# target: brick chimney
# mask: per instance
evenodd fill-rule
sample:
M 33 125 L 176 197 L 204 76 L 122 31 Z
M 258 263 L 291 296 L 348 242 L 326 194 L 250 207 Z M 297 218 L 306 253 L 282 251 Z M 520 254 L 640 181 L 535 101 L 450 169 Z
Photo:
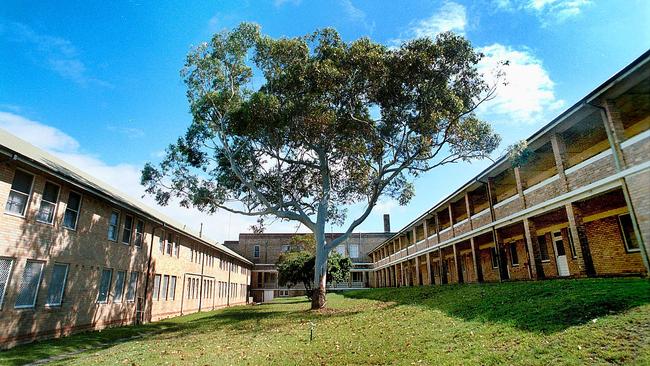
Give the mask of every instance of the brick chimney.
M 388 214 L 384 214 L 383 216 L 384 232 L 388 233 L 391 232 L 390 227 L 390 215 Z

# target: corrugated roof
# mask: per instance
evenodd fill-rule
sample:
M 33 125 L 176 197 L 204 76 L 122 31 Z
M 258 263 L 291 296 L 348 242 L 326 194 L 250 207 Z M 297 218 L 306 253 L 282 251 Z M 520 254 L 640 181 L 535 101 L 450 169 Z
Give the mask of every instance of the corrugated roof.
M 29 164 L 48 171 L 53 174 L 78 186 L 85 190 L 90 191 L 116 204 L 123 206 L 151 219 L 163 223 L 167 226 L 194 239 L 247 263 L 253 263 L 223 245 L 219 244 L 215 241 L 200 237 L 198 232 L 186 228 L 186 226 L 172 218 L 148 206 L 100 180 L 86 173 L 51 154 L 0 128 L 0 146 L 7 150 L 8 155 L 13 155 Z

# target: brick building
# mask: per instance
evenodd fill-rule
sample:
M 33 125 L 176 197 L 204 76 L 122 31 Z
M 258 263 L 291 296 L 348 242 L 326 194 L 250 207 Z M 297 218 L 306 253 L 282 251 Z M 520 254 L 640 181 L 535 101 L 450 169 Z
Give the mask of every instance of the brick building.
M 252 263 L 224 246 L 216 244 L 187 229 L 181 224 L 158 213 L 55 157 L 0 129 L 0 200 L 6 204 L 0 223 L 0 348 L 10 347 L 16 344 L 42 338 L 55 337 L 81 330 L 98 329 L 108 326 L 154 321 L 158 319 L 231 305 L 246 303 Z
M 650 51 L 648 51 L 526 140 L 532 155 L 516 168 L 506 156 L 502 158 L 371 251 L 373 266 L 371 280 L 372 286 L 380 287 L 430 284 L 537 279 L 570 276 L 647 275 L 650 240 Z
M 279 285 L 276 264 L 281 254 L 298 248 L 292 248 L 290 243 L 293 236 L 306 234 L 282 233 L 267 233 L 261 234 L 239 233 L 239 241 L 227 241 L 223 244 L 254 263 L 251 280 L 251 295 L 255 301 L 260 302 L 269 301 L 278 296 L 296 296 L 304 294 L 304 288 L 301 284 L 287 287 Z M 351 288 L 359 288 L 370 287 L 369 274 L 372 263 L 368 253 L 379 244 L 391 236 L 387 214 L 384 218 L 385 232 L 377 233 L 354 233 L 343 243 L 334 249 L 343 255 L 349 257 L 353 263 L 349 279 L 343 283 L 329 283 L 327 287 L 340 289 Z M 340 233 L 327 234 L 328 241 L 341 235 Z

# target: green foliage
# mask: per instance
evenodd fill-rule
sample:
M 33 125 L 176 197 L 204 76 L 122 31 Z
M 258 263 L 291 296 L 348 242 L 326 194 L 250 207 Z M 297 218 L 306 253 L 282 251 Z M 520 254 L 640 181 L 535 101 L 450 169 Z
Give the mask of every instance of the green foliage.
M 316 244 L 315 239 L 313 234 L 297 234 L 292 236 L 289 242 L 291 250 L 306 251 L 310 253 L 315 254 L 316 250 Z
M 518 142 L 511 145 L 507 148 L 509 160 L 510 160 L 513 167 L 521 167 L 525 165 L 529 162 L 533 155 L 533 150 L 529 149 L 526 140 L 522 140 Z
M 314 277 L 315 256 L 313 252 L 303 251 L 290 251 L 281 255 L 276 265 L 278 272 L 278 281 L 281 286 L 287 285 L 291 286 L 297 284 L 302 283 L 306 289 L 307 297 L 311 298 L 312 290 L 312 281 Z M 353 264 L 350 258 L 343 256 L 337 252 L 331 252 L 328 258 L 327 265 L 327 275 L 330 280 L 334 282 L 341 282 L 346 281 L 349 275 Z

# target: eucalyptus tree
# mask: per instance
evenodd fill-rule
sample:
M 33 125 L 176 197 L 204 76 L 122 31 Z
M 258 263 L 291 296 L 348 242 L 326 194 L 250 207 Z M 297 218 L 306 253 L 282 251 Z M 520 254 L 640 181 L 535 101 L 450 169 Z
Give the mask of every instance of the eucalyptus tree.
M 414 197 L 413 181 L 421 174 L 443 165 L 485 158 L 498 146 L 500 139 L 487 122 L 477 118 L 474 111 L 495 92 L 476 68 L 482 56 L 463 36 L 443 32 L 434 39 L 424 38 L 409 41 L 396 48 L 389 48 L 365 37 L 346 43 L 334 29 L 326 28 L 301 37 L 274 38 L 263 34 L 256 24 L 242 23 L 236 29 L 215 34 L 209 42 L 199 45 L 189 52 L 181 74 L 186 85 L 192 120 L 184 135 L 168 147 L 165 158 L 158 164 L 146 164 L 142 172 L 142 184 L 163 206 L 172 199 L 211 214 L 221 210 L 248 216 L 274 216 L 279 219 L 299 222 L 313 232 L 316 242 L 313 309 L 325 307 L 327 255 L 346 239 L 369 215 L 379 199 L 396 199 L 402 206 Z M 343 235 L 327 241 L 325 230 L 329 222 L 343 227 Z

